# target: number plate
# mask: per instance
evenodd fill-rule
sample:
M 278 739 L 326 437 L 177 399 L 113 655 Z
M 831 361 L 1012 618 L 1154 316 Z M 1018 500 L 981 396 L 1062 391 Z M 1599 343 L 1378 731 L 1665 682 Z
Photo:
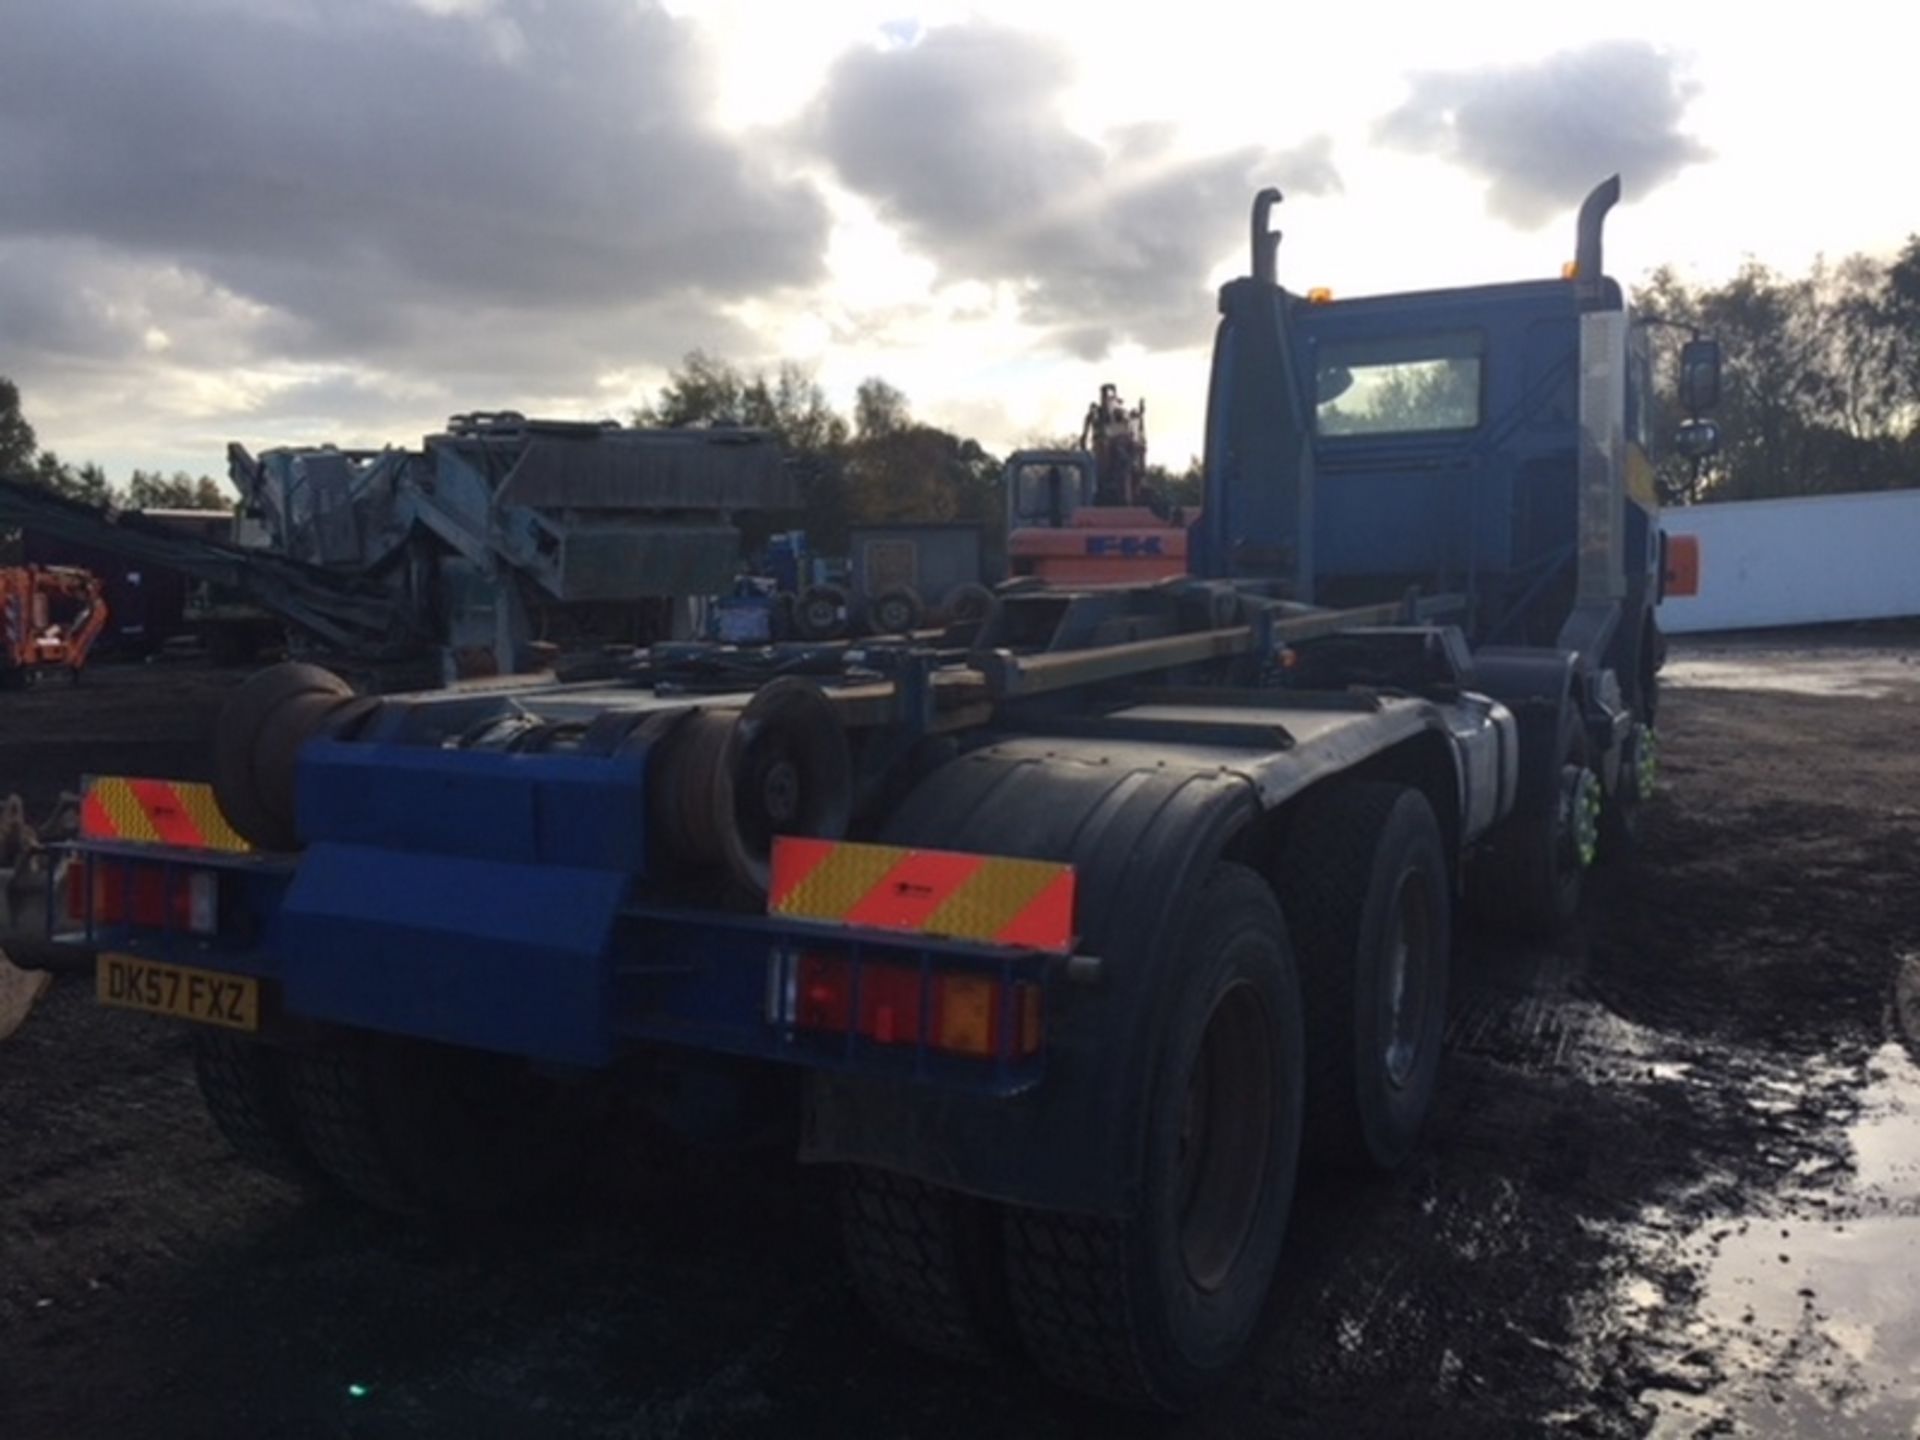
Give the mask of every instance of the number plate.
M 255 979 L 117 954 L 102 954 L 96 966 L 96 996 L 101 1003 L 245 1031 L 259 1030 L 259 982 Z

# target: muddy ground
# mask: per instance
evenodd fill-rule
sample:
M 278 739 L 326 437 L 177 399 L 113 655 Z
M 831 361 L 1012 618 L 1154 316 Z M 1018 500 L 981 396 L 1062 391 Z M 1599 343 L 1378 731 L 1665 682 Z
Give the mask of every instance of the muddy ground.
M 81 982 L 67 980 L 0 1054 L 0 1436 L 533 1436 L 1434 1435 L 1920 1434 L 1920 1079 L 1896 1020 L 1902 959 L 1920 948 L 1920 635 L 1872 632 L 1677 645 L 1663 720 L 1665 780 L 1637 867 L 1603 877 L 1580 930 L 1549 952 L 1468 941 L 1432 1140 L 1404 1175 L 1371 1184 L 1313 1181 L 1298 1203 L 1277 1294 L 1253 1363 L 1209 1410 L 1179 1423 L 1137 1422 L 1064 1400 L 1024 1376 L 949 1369 L 895 1349 L 858 1312 L 838 1267 L 828 1178 L 762 1153 L 690 1152 L 633 1127 L 575 1208 L 512 1230 L 426 1235 L 301 1197 L 230 1159 L 198 1105 L 179 1028 L 95 1008 Z M 226 679 L 190 668 L 98 669 L 78 691 L 0 696 L 0 792 L 19 788 L 40 809 L 80 770 L 196 773 L 201 732 Z M 1908 1011 L 1920 1021 L 1920 976 L 1909 976 Z

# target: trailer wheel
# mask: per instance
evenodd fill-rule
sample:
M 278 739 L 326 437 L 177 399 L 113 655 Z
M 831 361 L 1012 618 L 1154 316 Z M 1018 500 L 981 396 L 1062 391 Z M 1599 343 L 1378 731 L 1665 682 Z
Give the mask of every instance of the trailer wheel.
M 1010 1330 L 996 1206 L 913 1178 L 863 1166 L 843 1168 L 840 1197 L 843 1244 L 857 1293 L 873 1317 L 891 1334 L 908 1345 L 946 1359 L 982 1364 L 999 1357 L 1010 1347 Z
M 603 1096 L 590 1085 L 569 1085 L 535 1072 L 518 1059 L 425 1042 L 361 1035 L 325 1051 L 288 1053 L 289 1088 L 305 1142 L 324 1173 L 351 1196 L 386 1214 L 418 1218 L 504 1214 L 553 1196 L 578 1177 L 604 1111 Z
M 1509 817 L 1483 848 L 1470 874 L 1470 898 L 1476 916 L 1491 927 L 1535 939 L 1552 939 L 1578 913 L 1586 871 L 1597 857 L 1602 800 L 1598 778 L 1589 766 L 1586 738 L 1573 707 L 1569 706 L 1559 733 L 1550 793 L 1536 798 L 1527 810 Z
M 1178 958 L 1169 968 L 1179 987 L 1162 1009 L 1143 1144 L 1140 1209 L 1125 1221 L 1011 1208 L 1004 1212 L 1009 1296 L 1019 1335 L 1033 1360 L 1054 1382 L 1104 1399 L 1171 1410 L 1190 1408 L 1243 1358 L 1267 1297 L 1294 1191 L 1302 1124 L 1301 1004 L 1291 951 L 1272 889 L 1246 866 L 1222 863 L 1195 898 Z
M 281 1180 L 307 1187 L 317 1186 L 323 1178 L 305 1142 L 289 1088 L 283 1052 L 259 1043 L 208 1031 L 194 1035 L 196 1080 L 209 1116 L 235 1154 L 253 1168 Z
M 1410 1155 L 1432 1107 L 1444 1034 L 1450 962 L 1450 889 L 1445 849 L 1432 808 L 1419 791 L 1391 784 L 1350 783 L 1309 798 L 1295 816 L 1280 867 L 1280 892 L 1299 962 L 1306 1023 L 1306 1145 L 1310 1157 L 1344 1169 L 1394 1170 Z
M 845 594 L 838 587 L 827 585 L 813 585 L 803 590 L 798 597 L 793 618 L 794 631 L 803 641 L 822 642 L 836 638 L 844 632 L 844 617 L 847 603 Z
M 990 588 L 975 582 L 963 582 L 950 589 L 942 600 L 942 609 L 949 624 L 982 624 L 991 618 L 998 606 L 997 598 Z
M 881 591 L 868 602 L 865 613 L 870 627 L 877 634 L 887 635 L 908 633 L 919 627 L 924 617 L 924 606 L 918 594 L 908 586 L 895 586 Z

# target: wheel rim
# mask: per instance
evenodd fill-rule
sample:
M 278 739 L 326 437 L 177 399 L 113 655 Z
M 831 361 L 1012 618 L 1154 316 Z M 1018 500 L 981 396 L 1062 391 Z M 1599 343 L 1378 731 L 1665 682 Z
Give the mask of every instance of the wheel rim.
M 1635 734 L 1634 757 L 1634 780 L 1637 799 L 1650 799 L 1656 787 L 1658 767 L 1658 747 L 1655 732 L 1649 726 L 1637 726 Z
M 815 599 L 807 603 L 804 612 L 805 619 L 810 628 L 817 630 L 828 630 L 834 623 L 836 618 L 835 609 L 831 603 L 822 599 Z
M 1571 764 L 1563 767 L 1560 827 L 1566 851 L 1576 868 L 1583 870 L 1592 866 L 1597 856 L 1604 796 L 1598 775 L 1583 764 Z
M 1189 1280 L 1203 1292 L 1218 1291 L 1234 1270 L 1252 1229 L 1264 1185 L 1274 1112 L 1276 1063 L 1267 1008 L 1256 988 L 1242 980 L 1220 995 L 1208 1020 L 1188 1082 L 1178 1149 L 1180 1250 Z
M 1383 1063 L 1389 1083 L 1396 1089 L 1405 1089 L 1418 1067 L 1426 1026 L 1433 941 L 1433 930 L 1428 891 L 1418 871 L 1409 868 L 1401 877 L 1393 909 L 1382 998 L 1384 1013 Z

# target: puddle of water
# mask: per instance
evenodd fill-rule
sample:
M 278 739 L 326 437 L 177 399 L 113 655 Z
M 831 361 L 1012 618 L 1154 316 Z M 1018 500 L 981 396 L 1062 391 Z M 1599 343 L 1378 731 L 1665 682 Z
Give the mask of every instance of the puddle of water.
M 1754 691 L 1825 697 L 1884 698 L 1895 694 L 1920 695 L 1920 665 L 1911 657 L 1879 651 L 1741 649 L 1725 651 L 1695 650 L 1673 656 L 1661 671 L 1662 684 L 1676 687 Z
M 1717 1384 L 1648 1390 L 1644 1397 L 1658 1408 L 1654 1437 L 1682 1437 L 1700 1433 L 1920 1437 L 1920 1204 L 1920 1070 L 1898 1044 L 1889 1044 L 1876 1055 L 1859 1117 L 1849 1128 L 1856 1171 L 1831 1217 L 1716 1221 L 1686 1244 L 1704 1266 L 1696 1319 L 1706 1328 Z

